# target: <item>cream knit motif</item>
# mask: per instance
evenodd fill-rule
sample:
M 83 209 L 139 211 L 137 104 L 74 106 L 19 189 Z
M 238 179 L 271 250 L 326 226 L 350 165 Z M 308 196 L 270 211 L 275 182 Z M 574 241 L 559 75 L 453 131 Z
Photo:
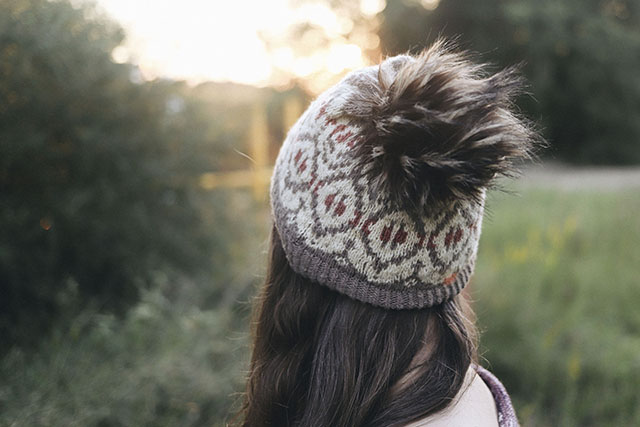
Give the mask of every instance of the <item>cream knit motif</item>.
M 373 193 L 361 171 L 357 170 L 353 149 L 360 136 L 360 123 L 342 114 L 341 105 L 357 87 L 352 84 L 364 79 L 376 79 L 378 66 L 353 72 L 313 102 L 289 132 L 278 156 L 271 184 L 271 200 L 275 223 L 291 266 L 298 273 L 358 300 L 387 308 L 404 309 L 437 305 L 460 292 L 469 279 L 473 269 L 481 227 L 483 204 L 467 200 L 455 200 L 448 208 L 432 216 L 416 215 L 406 211 L 390 209 L 386 195 Z M 382 64 L 384 71 L 392 73 L 395 64 L 412 58 L 402 56 L 389 59 Z

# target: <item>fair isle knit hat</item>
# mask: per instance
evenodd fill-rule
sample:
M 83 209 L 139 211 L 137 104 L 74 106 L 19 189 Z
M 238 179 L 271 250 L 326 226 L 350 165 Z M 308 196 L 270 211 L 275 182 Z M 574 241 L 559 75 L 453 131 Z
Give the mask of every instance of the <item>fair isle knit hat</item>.
M 290 265 L 296 273 L 357 300 L 390 309 L 406 309 L 428 307 L 440 304 L 458 294 L 469 280 L 474 267 L 484 208 L 485 191 L 499 175 L 512 175 L 514 160 L 528 157 L 538 137 L 527 122 L 515 114 L 512 100 L 521 88 L 521 80 L 513 68 L 490 75 L 441 40 L 416 57 L 402 55 L 389 58 L 380 64 L 352 72 L 313 101 L 289 132 L 279 152 L 271 182 L 271 204 L 274 223 Z

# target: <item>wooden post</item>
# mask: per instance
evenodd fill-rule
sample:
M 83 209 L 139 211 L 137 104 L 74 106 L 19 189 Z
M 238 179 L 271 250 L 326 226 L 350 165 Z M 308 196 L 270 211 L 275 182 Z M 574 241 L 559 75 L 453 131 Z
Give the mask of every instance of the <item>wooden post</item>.
M 261 202 L 267 198 L 269 182 L 273 168 L 269 164 L 269 145 L 270 137 L 265 104 L 256 103 L 251 111 L 249 135 L 249 156 L 252 161 L 251 169 L 247 170 L 205 173 L 200 178 L 200 184 L 203 189 L 211 190 L 222 187 L 227 188 L 234 188 L 251 187 L 254 197 Z M 302 101 L 298 96 L 290 96 L 284 102 L 282 115 L 283 125 L 286 132 L 291 128 L 301 114 L 303 106 Z
M 283 128 L 286 134 L 292 126 L 293 126 L 301 114 L 302 112 L 302 103 L 301 99 L 297 96 L 289 96 L 285 100 L 283 108 Z
M 265 105 L 256 103 L 253 108 L 249 135 L 250 141 L 250 156 L 254 162 L 252 166 L 253 172 L 253 184 L 252 184 L 254 196 L 257 200 L 263 200 L 266 196 L 265 190 L 268 179 L 265 182 L 265 175 L 264 170 L 268 167 L 269 143 L 269 132 Z

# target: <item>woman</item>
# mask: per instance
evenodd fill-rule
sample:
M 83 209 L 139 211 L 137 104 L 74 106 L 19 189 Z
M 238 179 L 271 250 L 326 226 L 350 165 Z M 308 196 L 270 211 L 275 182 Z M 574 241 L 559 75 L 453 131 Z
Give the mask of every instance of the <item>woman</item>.
M 511 175 L 514 161 L 528 156 L 538 138 L 529 125 L 515 114 L 512 101 L 522 85 L 513 68 L 491 75 L 440 40 L 416 57 L 402 55 L 387 59 L 382 64 L 353 72 L 317 98 L 290 130 L 278 156 L 271 183 L 273 221 L 268 274 L 255 311 L 253 352 L 242 413 L 243 426 L 402 426 L 443 425 L 512 426 L 518 424 L 507 393 L 497 379 L 477 365 L 476 336 L 472 313 L 461 291 L 468 282 L 474 267 L 486 192 L 498 175 Z

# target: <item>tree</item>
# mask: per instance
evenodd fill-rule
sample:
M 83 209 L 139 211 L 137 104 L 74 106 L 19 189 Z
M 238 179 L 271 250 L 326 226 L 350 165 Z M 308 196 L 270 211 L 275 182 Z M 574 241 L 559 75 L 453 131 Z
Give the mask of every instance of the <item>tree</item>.
M 213 166 L 208 162 L 221 149 L 207 137 L 210 130 L 194 112 L 203 106 L 189 97 L 185 84 L 167 81 L 142 82 L 136 75 L 136 68 L 129 64 L 115 64 L 110 54 L 123 40 L 123 31 L 88 5 L 74 7 L 67 1 L 25 0 L 3 0 L 0 5 L 0 343 L 33 343 L 54 319 L 71 306 L 93 305 L 99 309 L 121 312 L 137 299 L 140 289 L 153 283 L 158 274 L 225 274 L 219 267 L 226 264 L 219 237 L 225 230 L 220 206 L 208 209 L 217 216 L 205 223 L 201 207 L 205 201 L 197 186 L 199 175 Z
M 441 34 L 451 37 L 458 37 L 462 46 L 481 53 L 482 58 L 501 66 L 525 61 L 524 70 L 531 83 L 532 98 L 521 104 L 533 115 L 541 117 L 546 135 L 552 144 L 551 156 L 578 163 L 631 164 L 640 162 L 640 72 L 640 6 L 639 2 L 620 0 L 570 0 L 559 2 L 551 0 L 518 0 L 514 1 L 488 0 L 465 2 L 458 0 L 444 0 L 427 2 L 407 1 L 388 2 L 384 11 L 380 33 L 384 52 L 394 54 L 411 48 L 415 51 Z M 426 9 L 422 4 L 430 5 L 433 10 Z

